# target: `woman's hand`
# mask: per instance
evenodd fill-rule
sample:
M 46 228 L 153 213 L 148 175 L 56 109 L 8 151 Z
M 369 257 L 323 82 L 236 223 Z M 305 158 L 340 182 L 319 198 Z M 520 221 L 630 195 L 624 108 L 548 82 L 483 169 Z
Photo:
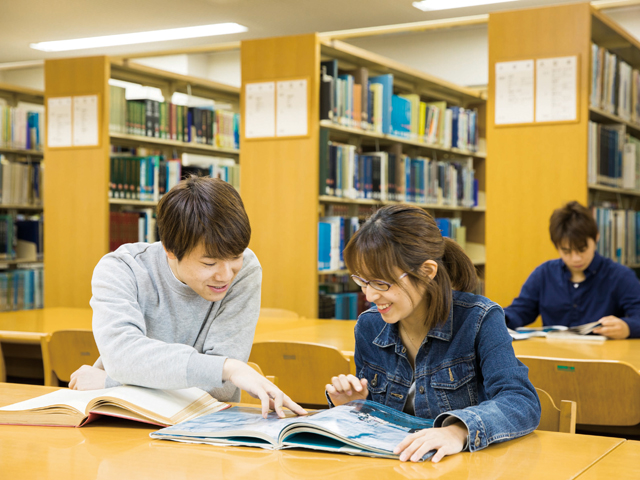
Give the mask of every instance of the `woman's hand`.
M 400 460 L 416 462 L 421 460 L 424 455 L 429 451 L 436 450 L 436 452 L 430 461 L 437 463 L 446 455 L 451 455 L 462 451 L 466 439 L 468 435 L 468 431 L 465 425 L 461 421 L 446 427 L 425 429 L 409 435 L 394 449 L 394 453 L 400 455 Z
M 88 390 L 105 389 L 105 382 L 107 375 L 104 369 L 88 365 L 84 365 L 70 375 L 69 389 L 80 390 Z
M 336 377 L 332 377 L 332 384 L 326 384 L 326 390 L 334 405 L 338 406 L 354 400 L 366 400 L 368 394 L 367 383 L 367 379 L 359 379 L 352 374 L 346 375 L 342 374 Z

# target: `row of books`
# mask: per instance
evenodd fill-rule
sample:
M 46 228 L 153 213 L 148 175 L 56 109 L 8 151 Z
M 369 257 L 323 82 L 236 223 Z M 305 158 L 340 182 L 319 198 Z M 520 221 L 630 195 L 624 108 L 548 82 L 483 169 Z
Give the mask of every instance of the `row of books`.
M 239 189 L 239 166 L 232 159 L 190 154 L 183 154 L 181 159 L 166 160 L 164 156 L 160 155 L 147 156 L 143 157 L 127 155 L 112 155 L 110 159 L 110 179 L 109 198 L 126 199 L 146 201 L 157 201 L 184 177 L 191 174 L 220 178 L 232 184 L 235 188 Z
M 590 184 L 597 184 L 626 189 L 640 189 L 640 140 L 626 133 L 625 126 L 620 124 L 610 125 L 604 125 L 589 121 L 588 140 L 588 180 Z
M 35 150 L 43 150 L 44 132 L 44 113 L 25 106 L 20 106 L 14 107 L 6 105 L 0 105 L 0 147 L 9 148 Z
M 0 215 L 0 264 L 2 260 L 13 260 L 18 258 L 19 242 L 29 242 L 34 245 L 31 247 L 34 259 L 40 261 L 43 257 L 43 217 L 39 215 L 30 216 L 18 215 L 15 217 L 11 215 Z
M 393 95 L 393 74 L 387 74 L 370 77 L 367 69 L 363 67 L 352 70 L 339 70 L 337 59 L 321 62 L 321 84 L 320 119 L 330 120 L 339 125 L 371 131 L 382 134 L 392 135 L 444 148 L 457 148 L 476 152 L 478 148 L 478 116 L 477 111 L 454 106 L 447 107 L 445 101 L 423 102 L 418 94 Z
M 634 123 L 640 123 L 640 101 L 639 97 L 640 83 L 640 72 L 622 60 L 615 54 L 596 44 L 592 44 L 592 71 L 590 104 L 595 107 Z
M 466 227 L 461 225 L 461 218 L 436 218 L 436 224 L 441 232 L 442 236 L 450 238 L 454 240 L 464 249 L 466 248 Z
M 328 216 L 319 218 L 318 231 L 318 271 L 331 271 L 340 270 L 345 268 L 343 253 L 344 248 L 363 222 L 359 217 Z
M 110 122 L 110 132 L 145 136 L 153 138 L 201 144 L 222 148 L 239 149 L 239 114 L 226 110 L 219 110 L 212 108 L 190 107 L 147 99 L 126 99 L 126 88 L 111 85 Z
M 30 162 L 12 161 L 0 154 L 0 204 L 5 205 L 33 205 L 38 206 L 43 204 L 43 173 L 44 167 L 41 162 Z
M 602 207 L 592 207 L 592 211 L 597 224 L 600 235 L 599 241 L 597 245 L 597 251 L 603 256 L 625 265 L 636 265 L 640 263 L 640 212 L 631 210 L 620 209 L 604 206 Z
M 469 158 L 458 161 L 439 161 L 421 157 L 414 158 L 387 152 L 375 152 L 357 153 L 357 146 L 331 142 L 325 145 L 321 143 L 320 162 L 320 194 L 351 199 L 370 199 L 384 201 L 396 201 L 440 205 L 471 207 L 478 205 L 478 187 L 473 166 L 473 160 Z
M 333 293 L 326 293 L 320 292 L 319 305 L 319 314 L 318 318 L 323 318 L 343 320 L 357 320 L 359 314 L 366 310 L 370 307 L 370 303 L 366 299 L 366 295 L 361 292 Z
M 42 309 L 44 302 L 44 272 L 42 267 L 33 267 L 0 272 L 0 311 L 8 311 L 38 309 Z
M 133 243 L 142 242 L 153 243 L 158 240 L 155 212 L 151 209 L 144 209 L 140 211 L 110 211 L 110 234 L 109 245 L 110 251 L 114 251 L 122 245 L 128 243 Z

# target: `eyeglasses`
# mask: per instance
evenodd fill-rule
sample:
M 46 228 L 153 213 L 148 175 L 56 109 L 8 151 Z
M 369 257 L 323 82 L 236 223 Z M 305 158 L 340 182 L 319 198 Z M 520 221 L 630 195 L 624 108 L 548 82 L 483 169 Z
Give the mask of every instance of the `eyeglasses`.
M 392 284 L 381 280 L 374 280 L 368 281 L 356 275 L 351 275 L 351 277 L 356 284 L 362 288 L 369 286 L 376 290 L 381 291 L 387 291 L 391 288 Z M 407 276 L 407 273 L 403 273 L 398 279 L 399 280 Z

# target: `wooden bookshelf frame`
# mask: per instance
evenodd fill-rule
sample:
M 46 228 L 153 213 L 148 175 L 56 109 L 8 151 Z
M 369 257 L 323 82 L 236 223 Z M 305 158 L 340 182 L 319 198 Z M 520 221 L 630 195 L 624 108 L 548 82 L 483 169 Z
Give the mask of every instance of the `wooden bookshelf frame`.
M 242 91 L 248 83 L 306 77 L 310 79 L 309 138 L 265 138 L 258 142 L 244 141 L 244 122 L 241 127 L 242 194 L 252 226 L 252 240 L 250 246 L 256 253 L 263 266 L 262 306 L 269 308 L 283 308 L 295 311 L 303 317 L 315 318 L 318 314 L 319 277 L 334 274 L 348 274 L 346 270 L 330 272 L 317 270 L 318 220 L 326 204 L 379 205 L 384 202 L 369 200 L 354 200 L 319 195 L 319 171 L 320 129 L 327 129 L 332 137 L 343 137 L 386 145 L 402 145 L 425 153 L 434 152 L 449 157 L 474 157 L 480 166 L 479 181 L 485 187 L 485 163 L 489 162 L 484 152 L 470 152 L 444 148 L 420 142 L 342 126 L 319 119 L 319 80 L 321 60 L 337 58 L 342 68 L 353 66 L 365 66 L 373 73 L 394 73 L 394 86 L 403 91 L 419 93 L 423 97 L 444 100 L 451 104 L 468 107 L 480 105 L 484 116 L 484 97 L 482 92 L 458 86 L 357 47 L 316 34 L 243 41 L 241 45 Z M 474 262 L 480 267 L 485 263 L 484 252 L 485 233 L 484 222 L 484 205 L 475 208 L 453 207 L 442 205 L 415 204 L 428 210 L 455 212 L 468 227 L 468 242 L 475 242 L 482 247 L 475 250 Z M 483 130 L 485 124 L 482 120 L 479 124 Z M 241 98 L 242 112 L 245 107 Z
M 233 105 L 236 112 L 239 101 L 239 88 L 203 79 L 169 72 L 142 65 L 126 59 L 100 56 L 45 61 L 45 97 L 85 95 L 98 94 L 102 99 L 98 112 L 100 129 L 98 147 L 80 147 L 61 150 L 45 147 L 47 183 L 44 200 L 47 219 L 45 223 L 45 306 L 50 307 L 88 307 L 91 296 L 91 279 L 94 268 L 102 256 L 109 252 L 109 207 L 127 206 L 156 208 L 157 203 L 122 199 L 110 199 L 108 195 L 110 172 L 110 145 L 141 146 L 157 149 L 175 148 L 180 151 L 239 158 L 240 150 L 109 132 L 110 96 L 109 78 L 160 88 L 166 99 L 176 92 L 213 99 Z

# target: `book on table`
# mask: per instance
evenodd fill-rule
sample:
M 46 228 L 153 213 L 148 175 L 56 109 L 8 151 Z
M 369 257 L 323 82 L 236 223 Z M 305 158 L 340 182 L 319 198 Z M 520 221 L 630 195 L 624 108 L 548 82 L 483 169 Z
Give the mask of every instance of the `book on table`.
M 433 420 L 415 417 L 372 401 L 356 400 L 340 406 L 303 416 L 288 415 L 282 419 L 272 412 L 264 419 L 259 408 L 235 406 L 227 410 L 203 416 L 150 434 L 151 438 L 223 446 L 248 446 L 274 450 L 290 448 L 300 448 L 385 458 L 399 458 L 392 451 L 408 434 L 433 426 Z M 430 458 L 434 452 L 428 452 L 422 459 Z
M 205 391 L 195 388 L 172 390 L 163 390 L 132 386 L 119 386 L 100 390 L 82 391 L 63 389 L 21 402 L 0 408 L 0 424 L 11 424 L 53 426 L 83 426 L 101 416 L 112 416 L 162 426 L 168 426 L 227 408 L 228 404 L 218 401 Z
M 539 327 L 520 327 L 515 330 L 508 329 L 510 334 L 514 340 L 521 340 L 536 337 L 545 337 L 551 340 L 575 340 L 598 341 L 605 341 L 607 337 L 591 333 L 596 329 L 602 326 L 601 322 L 597 321 L 577 326 L 569 327 L 558 325 L 551 325 Z

